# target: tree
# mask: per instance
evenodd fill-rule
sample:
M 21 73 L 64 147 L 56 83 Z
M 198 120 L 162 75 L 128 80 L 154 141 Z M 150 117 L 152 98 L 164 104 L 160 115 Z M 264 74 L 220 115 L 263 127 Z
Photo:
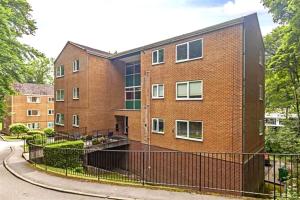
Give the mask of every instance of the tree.
M 16 123 L 11 125 L 10 124 L 9 130 L 11 134 L 13 134 L 17 135 L 17 138 L 19 138 L 20 134 L 23 134 L 28 132 L 29 130 L 29 128 L 23 124 L 21 123 Z
M 291 108 L 298 116 L 296 127 L 297 125 L 297 134 L 300 134 L 300 0 L 263 0 L 264 6 L 268 7 L 274 21 L 279 23 L 281 26 L 265 37 L 267 56 L 266 69 L 267 67 L 267 78 L 266 82 L 267 86 L 267 105 L 269 109 L 280 108 Z
M 23 81 L 27 83 L 47 84 L 53 84 L 53 59 L 49 59 L 45 57 L 41 56 L 31 61 L 26 65 L 25 64 L 23 76 L 24 80 Z
M 11 86 L 14 81 L 21 81 L 21 74 L 22 68 L 28 60 L 35 58 L 37 56 L 43 55 L 28 45 L 21 43 L 18 39 L 24 35 L 33 35 L 36 29 L 35 22 L 32 18 L 30 12 L 32 11 L 30 5 L 24 0 L 1 0 L 0 3 L 0 78 L 0 118 L 3 116 L 5 107 L 4 100 L 5 95 L 9 95 L 13 93 Z

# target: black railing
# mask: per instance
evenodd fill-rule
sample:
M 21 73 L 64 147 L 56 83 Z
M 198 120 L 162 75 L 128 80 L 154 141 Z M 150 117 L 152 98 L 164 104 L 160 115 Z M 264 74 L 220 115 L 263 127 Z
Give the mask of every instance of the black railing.
M 214 192 L 242 196 L 248 196 L 266 198 L 299 198 L 299 155 L 268 154 L 258 153 L 253 154 L 231 153 L 211 153 L 189 152 L 163 151 L 149 151 L 109 150 L 85 149 L 61 149 L 49 148 L 29 143 L 29 155 L 30 161 L 46 170 L 55 172 L 70 176 L 105 181 L 130 182 L 134 184 L 151 185 L 159 185 L 173 187 L 177 187 L 208 192 Z M 59 156 L 55 156 L 51 151 L 55 152 Z

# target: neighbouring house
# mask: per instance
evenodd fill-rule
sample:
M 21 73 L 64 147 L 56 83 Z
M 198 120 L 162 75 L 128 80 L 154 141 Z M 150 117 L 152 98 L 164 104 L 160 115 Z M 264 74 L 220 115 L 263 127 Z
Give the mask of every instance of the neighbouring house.
M 29 83 L 14 83 L 13 87 L 17 94 L 10 96 L 6 96 L 7 113 L 3 120 L 3 132 L 8 134 L 10 125 L 16 123 L 22 123 L 28 126 L 29 129 L 36 130 L 41 130 L 48 127 L 50 128 L 54 128 L 54 89 L 52 85 L 37 84 Z
M 79 133 L 83 135 L 94 135 L 100 130 L 109 130 L 122 133 L 128 137 L 130 150 L 148 150 L 196 152 L 209 152 L 257 153 L 264 152 L 264 77 L 265 72 L 264 63 L 264 46 L 257 15 L 252 14 L 246 16 L 175 37 L 119 53 L 112 54 L 69 41 L 65 46 L 55 61 L 55 127 L 56 131 Z M 238 160 L 235 164 L 241 166 L 242 170 L 231 176 L 237 184 L 230 189 L 247 188 L 252 191 L 257 191 L 264 180 L 263 167 L 263 160 L 249 156 Z M 250 162 L 253 169 L 257 170 L 255 174 L 247 175 L 245 165 Z M 223 158 L 215 158 L 217 163 Z
M 288 114 L 288 116 L 285 114 L 279 112 L 275 112 L 273 113 L 266 113 L 265 116 L 265 126 L 271 128 L 283 127 L 284 126 L 283 121 L 286 119 L 297 119 L 297 114 Z

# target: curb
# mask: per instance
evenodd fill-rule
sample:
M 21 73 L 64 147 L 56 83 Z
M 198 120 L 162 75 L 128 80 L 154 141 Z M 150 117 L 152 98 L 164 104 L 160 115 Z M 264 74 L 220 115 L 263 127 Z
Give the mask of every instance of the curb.
M 9 142 L 7 141 L 3 138 L 2 134 L 1 133 L 0 136 L 1 140 L 6 141 L 4 142 Z
M 104 198 L 114 200 L 137 200 L 133 198 L 131 198 L 121 197 L 105 195 L 94 194 L 92 193 L 81 192 L 70 190 L 68 190 L 60 188 L 47 185 L 35 182 L 22 176 L 15 171 L 11 168 L 9 166 L 7 163 L 8 159 L 12 156 L 15 150 L 13 147 L 10 147 L 11 151 L 9 155 L 3 160 L 3 164 L 6 169 L 13 175 L 19 179 L 36 186 L 47 189 L 55 191 L 60 192 L 71 194 L 86 196 L 91 197 Z

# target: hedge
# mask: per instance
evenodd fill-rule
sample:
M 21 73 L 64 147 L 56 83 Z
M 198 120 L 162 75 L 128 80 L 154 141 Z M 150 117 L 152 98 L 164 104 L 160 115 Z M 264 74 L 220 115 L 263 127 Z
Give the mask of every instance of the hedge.
M 59 143 L 46 145 L 44 148 L 44 156 L 45 164 L 49 165 L 50 166 L 61 168 L 73 168 L 80 167 L 82 166 L 82 162 L 81 162 L 84 151 L 83 152 L 84 145 L 83 141 L 79 140 L 77 141 L 70 141 Z
M 46 134 L 47 137 L 53 137 L 55 134 L 55 132 L 53 128 L 46 128 L 43 130 L 44 134 Z
M 34 135 L 39 134 L 40 135 L 44 134 L 44 132 L 36 130 L 31 130 L 27 132 L 27 135 Z

